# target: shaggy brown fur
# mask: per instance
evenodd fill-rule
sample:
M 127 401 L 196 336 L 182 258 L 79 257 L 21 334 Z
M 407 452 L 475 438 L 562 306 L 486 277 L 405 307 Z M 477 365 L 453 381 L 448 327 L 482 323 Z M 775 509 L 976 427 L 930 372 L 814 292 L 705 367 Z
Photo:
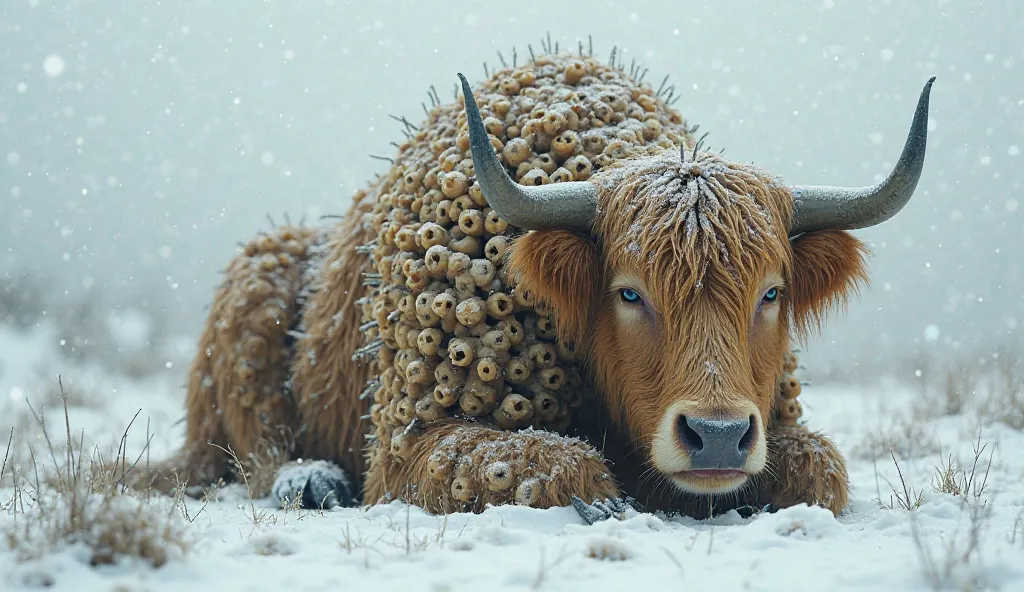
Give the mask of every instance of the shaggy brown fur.
M 541 232 L 532 232 L 518 239 L 511 250 L 509 266 L 512 273 L 525 277 L 542 273 L 545 280 L 528 285 L 522 284 L 526 289 L 540 289 L 538 297 L 550 306 L 560 339 L 585 350 L 590 318 L 589 303 L 599 296 L 601 285 L 600 263 L 596 246 L 592 241 L 576 232 L 562 229 L 554 229 Z
M 419 439 L 411 457 L 404 463 L 380 462 L 370 471 L 366 485 L 367 492 L 381 492 L 380 496 L 367 497 L 384 501 L 398 498 L 408 500 L 431 512 L 481 511 L 489 504 L 517 503 L 542 508 L 568 505 L 573 495 L 589 500 L 616 497 L 619 491 L 601 454 L 585 442 L 548 432 L 531 430 L 509 432 L 460 420 L 444 420 L 431 426 Z M 499 479 L 493 475 L 496 465 L 503 472 Z M 519 484 L 513 487 L 501 487 L 506 483 Z
M 700 514 L 724 503 L 678 492 L 660 472 L 633 459 L 651 459 L 654 436 L 668 408 L 684 400 L 701 415 L 741 415 L 741 401 L 752 401 L 767 432 L 768 472 L 777 477 L 752 479 L 744 491 L 727 496 L 726 506 L 741 500 L 752 503 L 769 492 L 806 492 L 837 512 L 846 501 L 844 460 L 830 444 L 817 447 L 826 454 L 820 464 L 807 464 L 803 452 L 824 438 L 798 426 L 784 428 L 786 439 L 775 438 L 774 410 L 783 354 L 788 350 L 789 317 L 817 319 L 832 302 L 841 302 L 863 275 L 862 244 L 844 231 L 806 234 L 791 248 L 786 236 L 792 198 L 784 187 L 762 172 L 705 153 L 683 163 L 677 153 L 667 151 L 655 157 L 625 161 L 595 176 L 594 183 L 601 189 L 596 242 L 558 229 L 533 232 L 517 241 L 510 267 L 539 298 L 551 301 L 566 339 L 581 335 L 589 328 L 590 340 L 580 341 L 580 355 L 588 364 L 604 411 L 579 424 L 590 442 L 613 442 L 603 450 L 630 493 L 648 507 L 666 509 L 688 508 Z M 789 286 L 791 295 L 773 323 L 752 314 L 768 275 L 777 274 L 781 287 Z M 623 320 L 613 281 L 627 277 L 626 286 L 640 292 L 649 307 L 642 317 Z
M 592 237 L 559 228 L 522 234 L 490 215 L 473 177 L 462 103 L 436 107 L 423 127 L 399 151 L 394 168 L 355 198 L 342 223 L 323 232 L 286 228 L 254 241 L 231 265 L 215 298 L 188 382 L 188 432 L 183 450 L 146 478 L 181 474 L 189 485 L 209 482 L 229 471 L 226 455 L 207 442 L 231 448 L 242 457 L 257 453 L 259 441 L 284 431 L 295 435 L 293 456 L 331 460 L 346 469 L 369 502 L 401 498 L 435 512 L 482 510 L 487 504 L 518 503 L 539 507 L 566 505 L 574 494 L 587 501 L 629 493 L 653 509 L 677 509 L 699 517 L 749 503 L 817 503 L 838 513 L 847 501 L 844 459 L 823 436 L 777 421 L 776 407 L 791 328 L 814 326 L 831 305 L 841 303 L 864 275 L 862 243 L 844 232 L 810 233 L 791 243 L 785 236 L 793 198 L 783 186 L 759 170 L 695 151 L 682 118 L 648 87 L 591 58 L 537 57 L 529 67 L 504 69 L 482 85 L 481 109 L 512 174 L 527 183 L 591 178 L 599 189 L 599 214 Z M 657 465 L 659 427 L 673 405 L 704 415 L 756 414 L 767 466 L 740 489 L 721 496 L 683 493 Z M 520 317 L 530 340 L 555 347 L 566 370 L 557 385 L 466 382 L 464 388 L 489 408 L 478 418 L 436 404 L 447 392 L 426 390 L 409 369 L 435 374 L 448 357 L 451 336 L 477 338 Z M 474 326 L 453 324 L 437 343 L 416 341 L 453 320 L 417 315 L 417 295 L 450 292 L 463 302 L 494 293 L 496 285 L 518 299 L 515 311 Z M 443 244 L 483 262 L 485 240 L 508 237 L 510 260 L 494 256 L 495 280 L 475 287 L 463 271 L 429 270 L 423 231 L 426 224 L 443 224 Z M 617 297 L 624 286 L 644 295 L 644 311 L 624 309 Z M 783 290 L 768 314 L 758 306 L 767 282 Z M 367 341 L 380 352 L 365 360 L 355 356 Z M 359 394 L 373 395 L 369 415 Z M 561 102 L 545 111 L 544 97 Z M 555 322 L 542 328 L 549 310 Z
M 286 226 L 258 236 L 244 246 L 242 253 L 232 261 L 216 294 L 189 374 L 186 442 L 179 454 L 140 477 L 164 492 L 180 480 L 188 485 L 208 483 L 230 475 L 229 457 L 211 443 L 230 448 L 241 460 L 259 452 L 261 441 L 286 441 L 297 426 L 296 408 L 286 385 L 290 356 L 287 345 L 290 340 L 288 334 L 301 313 L 298 300 L 303 286 L 303 272 L 311 252 L 321 239 L 320 232 L 311 229 Z
M 361 191 L 343 220 L 334 231 L 312 288 L 314 293 L 304 308 L 303 317 L 304 338 L 298 341 L 291 369 L 293 391 L 303 423 L 303 431 L 300 438 L 302 456 L 333 460 L 350 471 L 354 483 L 358 484 L 364 471 L 366 423 L 356 397 L 362 391 L 368 378 L 375 370 L 375 364 L 354 362 L 351 356 L 362 341 L 358 329 L 362 312 L 356 302 L 362 291 L 362 274 L 370 270 L 368 258 L 355 250 L 358 245 L 367 243 L 371 235 L 362 216 L 371 210 L 372 201 Z
M 806 338 L 811 331 L 820 327 L 826 312 L 833 308 L 844 309 L 850 296 L 855 295 L 860 287 L 869 281 L 865 260 L 868 251 L 865 244 L 846 232 L 834 230 L 825 230 L 802 235 L 791 242 L 793 267 L 801 271 L 792 278 L 790 290 L 793 314 L 793 326 L 799 336 Z

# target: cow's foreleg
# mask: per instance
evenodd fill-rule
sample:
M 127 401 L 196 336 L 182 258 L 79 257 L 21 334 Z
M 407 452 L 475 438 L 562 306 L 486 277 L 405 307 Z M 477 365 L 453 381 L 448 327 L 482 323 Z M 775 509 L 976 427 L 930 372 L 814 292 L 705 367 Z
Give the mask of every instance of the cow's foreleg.
M 422 434 L 409 434 L 371 451 L 371 464 L 366 483 L 366 501 L 370 503 L 401 499 L 435 513 L 444 513 L 465 511 L 480 512 L 489 504 L 499 505 L 512 503 L 539 508 L 570 506 L 574 496 L 588 501 L 619 497 L 619 490 L 600 452 L 580 440 L 539 431 L 504 431 L 462 421 L 452 421 L 429 426 Z
M 805 503 L 824 507 L 837 514 L 847 506 L 849 491 L 849 480 L 844 457 L 828 438 L 801 425 L 776 425 L 767 434 L 772 474 L 764 484 L 763 499 L 781 508 Z
M 337 465 L 329 461 L 319 460 L 299 459 L 288 463 L 280 468 L 270 492 L 272 499 L 277 505 L 282 507 L 297 506 L 302 509 L 330 509 L 337 506 L 350 507 L 358 505 L 357 491 L 350 475 Z

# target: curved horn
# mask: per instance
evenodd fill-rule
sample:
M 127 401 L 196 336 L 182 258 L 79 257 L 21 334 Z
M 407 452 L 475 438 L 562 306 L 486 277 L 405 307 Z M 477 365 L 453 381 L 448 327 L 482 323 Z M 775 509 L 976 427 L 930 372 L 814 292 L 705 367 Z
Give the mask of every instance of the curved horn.
M 529 230 L 556 227 L 570 227 L 590 232 L 595 218 L 597 205 L 597 191 L 595 186 L 588 182 L 568 182 L 529 187 L 520 185 L 508 176 L 491 143 L 482 120 L 471 88 L 465 77 L 460 73 L 470 136 L 470 144 L 476 177 L 483 194 L 491 208 L 511 225 Z
M 794 199 L 793 217 L 789 233 L 791 237 L 798 234 L 815 230 L 832 229 L 852 230 L 877 225 L 891 218 L 906 205 L 914 192 L 920 178 L 925 158 L 930 90 L 935 77 L 931 77 L 922 90 L 907 140 L 899 160 L 887 178 L 875 186 L 855 188 L 846 188 L 822 186 L 795 186 L 790 188 Z

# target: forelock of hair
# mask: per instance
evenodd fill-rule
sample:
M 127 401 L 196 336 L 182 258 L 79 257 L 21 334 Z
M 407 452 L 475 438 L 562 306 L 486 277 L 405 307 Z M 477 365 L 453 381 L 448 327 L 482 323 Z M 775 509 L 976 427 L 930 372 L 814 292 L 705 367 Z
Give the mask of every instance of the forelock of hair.
M 787 227 L 791 215 L 792 197 L 783 184 L 770 175 L 753 166 L 730 162 L 713 153 L 698 153 L 683 163 L 679 151 L 669 149 L 655 155 L 620 161 L 603 169 L 594 180 L 600 193 L 597 231 L 607 257 L 641 266 L 651 278 L 673 278 L 671 289 L 679 294 L 665 294 L 671 303 L 677 303 L 688 294 L 697 294 L 710 276 L 724 280 L 715 284 L 737 293 L 768 263 L 775 263 L 788 276 L 788 248 Z

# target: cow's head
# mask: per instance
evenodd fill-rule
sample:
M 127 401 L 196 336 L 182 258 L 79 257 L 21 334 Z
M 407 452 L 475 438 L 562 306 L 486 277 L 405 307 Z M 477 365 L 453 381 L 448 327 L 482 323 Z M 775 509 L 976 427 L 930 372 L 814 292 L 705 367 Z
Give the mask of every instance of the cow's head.
M 521 282 L 550 304 L 561 339 L 574 342 L 590 365 L 608 408 L 659 474 L 684 492 L 716 495 L 738 489 L 767 466 L 766 430 L 791 329 L 799 334 L 814 326 L 832 305 L 841 304 L 865 277 L 863 244 L 846 231 L 876 225 L 895 215 L 910 200 L 924 164 L 930 80 L 923 90 L 904 151 L 894 171 L 880 184 L 867 188 L 787 187 L 759 170 L 687 147 L 621 161 L 606 168 L 587 181 L 523 187 L 510 180 L 488 137 L 468 83 L 462 78 L 476 177 L 491 207 L 512 224 L 533 231 L 516 240 L 510 266 Z

